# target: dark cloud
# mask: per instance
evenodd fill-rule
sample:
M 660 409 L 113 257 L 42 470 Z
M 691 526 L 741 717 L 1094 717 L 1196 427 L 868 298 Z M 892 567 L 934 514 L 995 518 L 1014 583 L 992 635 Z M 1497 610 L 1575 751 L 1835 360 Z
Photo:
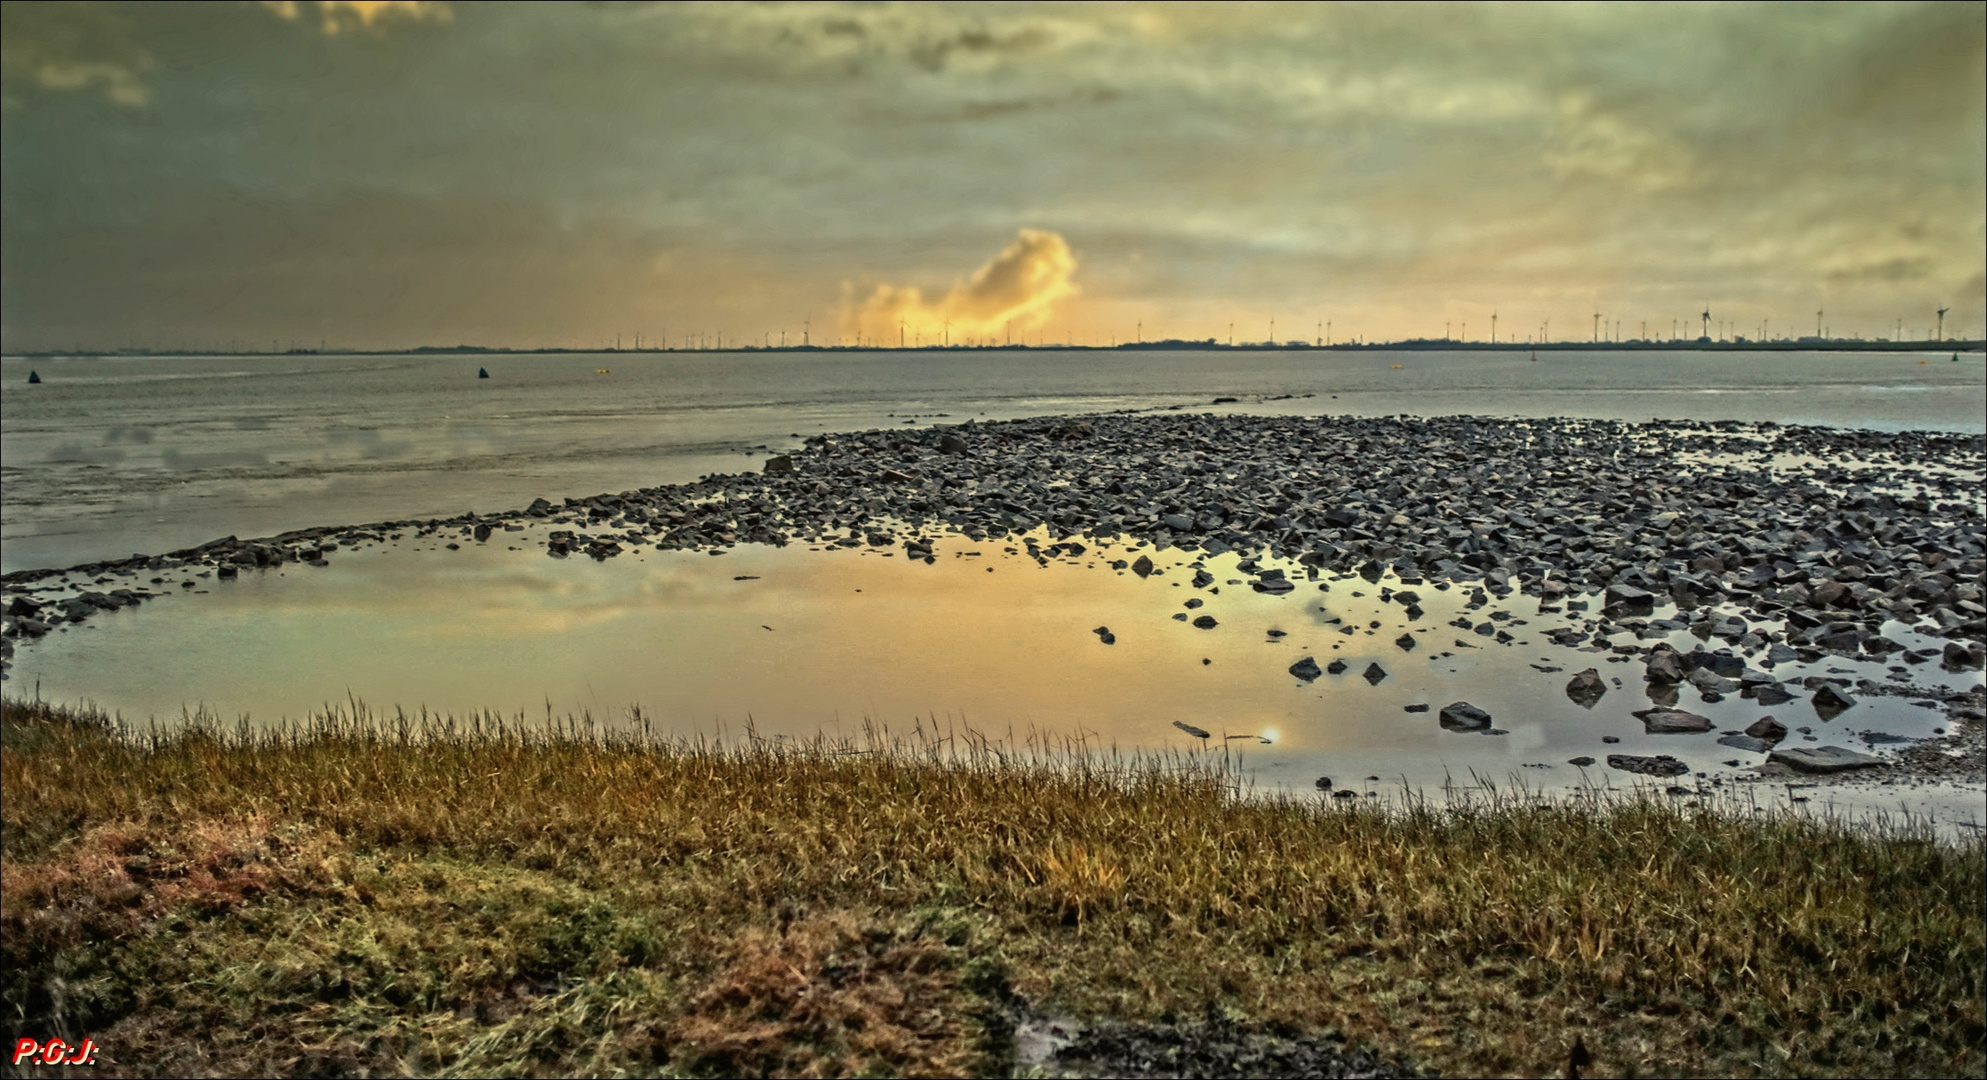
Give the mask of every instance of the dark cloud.
M 1447 317 L 1567 325 L 1600 309 L 1664 322 L 1712 303 L 1742 319 L 1827 307 L 1837 328 L 1893 326 L 1896 317 L 1951 302 L 1948 326 L 1980 327 L 1987 226 L 1987 36 L 1981 4 L 1712 5 L 1088 5 L 813 4 L 456 6 L 450 22 L 337 15 L 339 33 L 325 33 L 316 4 L 286 20 L 257 5 L 74 7 L 9 3 L 0 225 L 4 230 L 5 347 L 145 337 L 554 342 L 618 325 L 779 326 L 869 295 L 879 282 L 935 311 L 959 275 L 1033 228 L 1082 256 L 1054 306 L 1056 324 L 1126 329 L 1138 319 L 1196 337 L 1236 319 L 1332 317 L 1373 337 L 1427 332 Z

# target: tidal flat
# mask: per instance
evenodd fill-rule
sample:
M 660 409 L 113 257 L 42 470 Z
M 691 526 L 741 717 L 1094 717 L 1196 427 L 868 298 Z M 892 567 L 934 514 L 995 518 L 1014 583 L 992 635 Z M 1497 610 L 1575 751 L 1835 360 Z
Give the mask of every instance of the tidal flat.
M 338 525 L 6 577 L 8 905 L 19 1015 L 140 1039 L 131 1061 L 177 1061 L 164 1025 L 175 1008 L 250 1024 L 293 1056 L 228 1058 L 227 1071 L 1126 1072 L 1171 1053 L 1330 1071 L 1545 1072 L 1589 1053 L 1598 1073 L 1976 1072 L 1981 1059 L 1982 437 L 1723 422 L 1227 416 L 1158 412 L 883 429 L 794 440 L 752 472 L 455 517 Z M 29 681 L 54 701 L 96 701 L 124 719 L 23 700 Z M 272 931 L 297 954 L 256 952 Z

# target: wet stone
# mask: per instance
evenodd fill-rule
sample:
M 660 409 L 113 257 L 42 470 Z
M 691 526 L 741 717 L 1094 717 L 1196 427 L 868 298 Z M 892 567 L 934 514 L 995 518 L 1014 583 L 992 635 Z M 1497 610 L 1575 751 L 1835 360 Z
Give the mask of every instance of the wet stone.
M 1673 756 L 1667 755 L 1642 756 L 1638 755 L 1612 754 L 1607 756 L 1607 764 L 1611 768 L 1640 775 L 1657 776 L 1677 776 L 1687 774 L 1690 770 L 1688 765 Z

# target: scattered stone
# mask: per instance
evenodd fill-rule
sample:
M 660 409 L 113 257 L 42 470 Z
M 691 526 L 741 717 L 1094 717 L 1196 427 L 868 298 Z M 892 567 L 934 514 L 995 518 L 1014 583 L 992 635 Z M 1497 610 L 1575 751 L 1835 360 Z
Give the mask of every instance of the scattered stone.
M 1219 625 L 1217 620 L 1212 615 L 1200 615 L 1192 620 L 1192 625 L 1199 629 L 1208 630 L 1215 628 Z
M 1582 755 L 1569 759 L 1568 763 L 1575 766 L 1585 768 L 1596 764 L 1594 757 Z
M 1771 715 L 1761 717 L 1744 729 L 1744 734 L 1769 743 L 1776 743 L 1785 739 L 1788 732 L 1787 727 Z
M 1813 693 L 1811 701 L 1818 715 L 1825 721 L 1829 721 L 1857 704 L 1857 700 L 1838 689 L 1832 683 L 1822 683 Z
M 1769 762 L 1779 763 L 1800 772 L 1825 774 L 1886 765 L 1883 759 L 1833 745 L 1815 747 L 1802 747 L 1773 750 L 1768 757 Z
M 1290 666 L 1288 670 L 1291 675 L 1307 683 L 1319 678 L 1323 673 L 1312 656 L 1307 656 Z
M 1407 633 L 1403 633 L 1400 637 L 1395 640 L 1395 644 L 1401 649 L 1405 651 L 1412 651 L 1415 647 L 1417 643 L 1411 634 Z
M 1684 775 L 1690 771 L 1689 766 L 1675 757 L 1668 755 L 1641 756 L 1637 755 L 1611 754 L 1606 759 L 1608 766 L 1615 769 L 1641 775 L 1656 776 L 1673 776 Z
M 1772 744 L 1753 736 L 1737 733 L 1728 733 L 1720 737 L 1717 742 L 1722 745 L 1752 752 L 1766 752 L 1772 748 Z
M 1458 701 L 1444 707 L 1438 714 L 1438 720 L 1443 728 L 1456 731 L 1474 731 L 1486 729 L 1491 726 L 1492 716 L 1485 711 L 1466 702 Z
M 1690 733 L 1710 731 L 1713 727 L 1712 722 L 1706 717 L 1680 710 L 1665 708 L 1654 708 L 1636 711 L 1632 714 L 1644 722 L 1646 732 L 1653 734 Z
M 1607 688 L 1604 680 L 1600 677 L 1596 668 L 1588 668 L 1574 676 L 1568 683 L 1565 691 L 1568 697 L 1576 703 L 1590 709 L 1605 695 Z
M 1388 673 L 1375 662 L 1372 662 L 1362 674 L 1369 684 L 1376 685 L 1383 680 L 1388 677 Z
M 1336 659 L 1326 666 L 1326 672 L 1333 675 L 1338 675 L 1347 670 L 1349 665 L 1343 659 Z
M 1408 713 L 1425 713 L 1430 710 L 1430 706 L 1426 703 L 1417 703 L 1404 706 L 1404 711 Z
M 1211 733 L 1204 729 L 1178 721 L 1174 721 L 1173 726 L 1193 737 L 1205 740 L 1211 738 Z

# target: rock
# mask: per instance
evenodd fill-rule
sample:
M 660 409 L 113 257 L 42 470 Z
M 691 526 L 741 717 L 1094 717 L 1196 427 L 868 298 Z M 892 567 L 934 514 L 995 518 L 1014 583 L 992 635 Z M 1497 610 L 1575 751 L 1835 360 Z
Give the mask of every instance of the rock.
M 1818 715 L 1825 721 L 1831 720 L 1857 704 L 1857 700 L 1838 689 L 1832 684 L 1824 683 L 1812 694 L 1811 701 Z
M 1568 763 L 1577 767 L 1585 768 L 1595 764 L 1595 758 L 1583 755 L 1569 759 Z
M 1404 712 L 1411 713 L 1425 713 L 1429 711 L 1430 707 L 1427 703 L 1417 703 L 1404 706 Z
M 1486 729 L 1491 726 L 1492 716 L 1486 712 L 1466 702 L 1458 701 L 1444 707 L 1438 715 L 1439 722 L 1443 728 L 1456 731 L 1474 731 Z
M 1645 677 L 1648 682 L 1661 684 L 1674 684 L 1683 681 L 1685 674 L 1681 657 L 1673 650 L 1660 647 L 1650 653 L 1646 663 Z
M 1306 656 L 1291 666 L 1288 670 L 1291 675 L 1307 683 L 1319 678 L 1323 673 L 1312 656 Z
M 1193 737 L 1205 740 L 1210 739 L 1210 731 L 1178 721 L 1174 721 L 1173 726 Z
M 1387 677 L 1388 673 L 1375 662 L 1369 664 L 1368 668 L 1363 672 L 1363 676 L 1371 685 L 1376 685 Z
M 1987 650 L 1983 650 L 1981 643 L 1975 642 L 1970 645 L 1957 641 L 1947 641 L 1944 645 L 1941 658 L 1942 665 L 1953 671 L 1961 671 L 1971 669 L 1980 669 L 1987 658 Z
M 1334 659 L 1326 668 L 1326 672 L 1333 675 L 1341 674 L 1348 668 L 1348 664 L 1342 659 Z
M 1714 727 L 1708 718 L 1680 710 L 1665 708 L 1653 708 L 1636 711 L 1632 714 L 1643 721 L 1647 732 L 1653 734 L 1690 733 L 1710 731 Z
M 1395 644 L 1403 650 L 1411 651 L 1415 648 L 1417 643 L 1411 634 L 1407 633 L 1403 633 L 1400 637 L 1395 640 Z
M 1760 717 L 1743 730 L 1746 735 L 1772 744 L 1785 739 L 1788 732 L 1786 726 L 1770 715 Z
M 1619 770 L 1642 775 L 1657 776 L 1673 776 L 1684 775 L 1690 771 L 1689 766 L 1670 755 L 1643 756 L 1620 754 L 1610 754 L 1606 759 L 1609 767 Z
M 1655 598 L 1650 592 L 1631 585 L 1615 584 L 1606 589 L 1604 608 L 1613 611 L 1620 611 L 1624 613 L 1647 614 L 1653 610 Z
M 1723 695 L 1737 692 L 1740 688 L 1739 684 L 1721 676 L 1708 668 L 1700 667 L 1688 676 L 1688 681 L 1702 693 Z
M 554 510 L 553 504 L 542 498 L 536 498 L 524 512 L 528 515 L 534 517 L 543 517 L 551 515 Z
M 490 526 L 486 523 L 478 523 L 473 530 L 473 537 L 478 543 L 487 541 L 492 531 Z
M 1214 583 L 1216 579 L 1204 569 L 1196 569 L 1192 582 L 1193 587 L 1198 588 L 1204 588 Z
M 1794 696 L 1778 683 L 1775 683 L 1757 688 L 1752 695 L 1759 704 L 1770 706 L 1781 704 L 1793 700 Z
M 1183 533 L 1193 529 L 1193 523 L 1191 519 L 1181 514 L 1166 514 L 1162 519 L 1163 523 L 1170 529 L 1177 533 Z
M 238 568 L 233 565 L 220 565 L 215 570 L 215 576 L 221 580 L 234 579 L 238 577 Z
M 1800 772 L 1825 774 L 1886 765 L 1882 759 L 1832 745 L 1815 747 L 1802 747 L 1772 750 L 1768 761 L 1785 765 Z
M 1607 687 L 1595 668 L 1588 668 L 1574 676 L 1566 686 L 1566 694 L 1570 699 L 1584 707 L 1591 709 L 1606 693 Z
M 1722 745 L 1752 752 L 1765 752 L 1771 749 L 1772 744 L 1752 736 L 1738 733 L 1729 733 L 1720 737 L 1717 742 Z
M 1148 576 L 1154 571 L 1154 565 L 1149 556 L 1142 554 L 1132 563 L 1131 570 L 1142 579 Z
M 969 446 L 965 439 L 956 434 L 948 432 L 940 436 L 938 448 L 941 454 L 952 455 L 964 454 L 968 452 Z
M 764 474 L 771 475 L 790 473 L 794 471 L 794 463 L 791 455 L 777 455 L 768 458 L 765 462 L 763 468 Z
M 1217 620 L 1212 615 L 1200 615 L 1192 620 L 1192 625 L 1197 628 L 1205 630 L 1211 630 L 1219 625 Z

